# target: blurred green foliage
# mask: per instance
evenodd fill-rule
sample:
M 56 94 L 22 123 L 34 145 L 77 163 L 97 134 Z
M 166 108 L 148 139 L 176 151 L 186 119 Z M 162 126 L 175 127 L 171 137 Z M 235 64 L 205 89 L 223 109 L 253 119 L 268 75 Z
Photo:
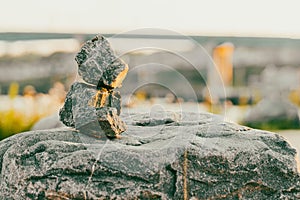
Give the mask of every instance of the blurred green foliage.
M 18 83 L 14 82 L 10 84 L 8 96 L 10 101 L 8 106 L 10 107 L 6 110 L 2 111 L 0 111 L 0 139 L 6 138 L 7 137 L 13 134 L 29 130 L 35 122 L 39 119 L 38 116 L 34 116 L 28 117 L 23 113 L 15 109 L 13 103 L 18 94 L 19 90 L 19 86 Z
M 64 89 L 61 85 L 57 84 L 50 90 L 49 89 L 49 94 L 36 94 L 33 86 L 26 87 L 24 96 L 19 96 L 19 84 L 15 82 L 10 84 L 7 97 L 6 95 L 2 96 L 0 104 L 1 104 L 0 115 L 0 140 L 10 136 L 14 134 L 30 130 L 33 125 L 40 119 L 53 113 L 58 111 L 64 98 Z

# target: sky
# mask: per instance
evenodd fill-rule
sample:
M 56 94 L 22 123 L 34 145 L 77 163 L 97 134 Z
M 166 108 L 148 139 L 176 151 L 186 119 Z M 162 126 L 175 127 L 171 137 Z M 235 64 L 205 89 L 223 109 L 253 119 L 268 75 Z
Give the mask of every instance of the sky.
M 104 1 L 94 0 L 80 0 L 82 1 L 71 0 L 0 0 L 0 32 L 51 32 L 84 33 L 117 33 L 130 31 L 134 29 L 145 28 L 158 28 L 171 30 L 182 34 L 193 35 L 202 35 L 259 36 L 300 38 L 300 16 L 298 0 L 278 0 L 274 1 L 268 0 L 189 0 L 182 1 L 176 0 L 169 1 L 165 0 L 153 0 L 149 1 L 135 0 L 108 0 Z

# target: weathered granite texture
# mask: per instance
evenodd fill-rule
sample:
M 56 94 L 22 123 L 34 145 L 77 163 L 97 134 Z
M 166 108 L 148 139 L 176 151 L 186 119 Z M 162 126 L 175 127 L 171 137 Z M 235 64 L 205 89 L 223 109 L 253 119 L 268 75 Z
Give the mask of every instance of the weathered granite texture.
M 126 130 L 125 124 L 119 117 L 121 110 L 121 97 L 120 92 L 114 90 L 115 88 L 120 87 L 123 80 L 125 78 L 128 71 L 128 66 L 120 59 L 115 55 L 108 42 L 103 36 L 98 35 L 85 43 L 75 58 L 78 64 L 78 72 L 86 83 L 81 83 L 77 82 L 73 83 L 66 97 L 64 106 L 61 109 L 59 113 L 60 119 L 66 126 L 73 127 L 80 131 L 84 130 L 83 133 L 99 138 L 103 137 L 103 131 L 107 137 L 117 137 Z
M 92 99 L 97 93 L 96 87 L 82 83 L 75 82 L 73 84 L 68 92 L 67 96 L 65 100 L 65 104 L 61 110 L 60 111 L 60 120 L 66 125 L 72 127 L 79 128 L 83 126 L 91 121 L 97 121 L 96 109 L 90 102 Z
M 98 35 L 92 39 L 86 42 L 81 49 L 81 50 L 77 55 L 75 59 L 78 64 L 78 70 L 79 74 L 86 82 L 94 85 L 98 85 L 102 87 L 107 87 L 112 88 L 119 87 L 125 77 L 128 70 L 127 64 L 125 63 L 115 55 L 108 41 L 101 35 Z
M 110 140 L 108 139 L 96 140 L 74 130 L 67 128 L 28 132 L 15 135 L 0 142 L 0 199 L 147 199 L 300 199 L 300 179 L 295 159 L 295 151 L 281 136 L 268 132 L 251 129 L 239 125 L 223 122 L 221 118 L 207 113 L 179 113 L 175 115 L 167 115 L 162 119 L 151 119 L 148 115 L 131 113 L 123 117 L 128 126 L 121 139 Z
M 97 90 L 95 86 L 90 85 L 83 83 L 75 82 L 71 87 L 68 93 L 65 101 L 65 105 L 63 107 L 60 111 L 60 118 L 65 125 L 78 129 L 83 126 L 92 121 L 97 121 L 98 119 L 97 110 L 105 107 L 105 108 L 109 107 L 114 108 L 118 111 L 115 113 L 119 116 L 121 108 L 120 103 L 121 105 L 121 97 L 119 92 L 109 91 L 109 93 L 107 90 L 105 95 L 101 95 L 101 91 Z

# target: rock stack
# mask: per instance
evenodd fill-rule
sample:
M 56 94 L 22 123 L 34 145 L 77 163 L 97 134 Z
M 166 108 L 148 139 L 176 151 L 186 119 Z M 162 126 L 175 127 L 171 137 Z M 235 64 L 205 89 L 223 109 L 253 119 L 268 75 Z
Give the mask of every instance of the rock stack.
M 106 135 L 107 137 L 112 138 L 118 137 L 120 134 L 126 130 L 125 124 L 119 117 L 121 110 L 121 99 L 120 92 L 114 89 L 122 86 L 121 85 L 128 71 L 128 65 L 125 63 L 115 55 L 108 41 L 102 35 L 98 35 L 85 43 L 75 58 L 78 64 L 78 73 L 85 82 L 77 82 L 73 83 L 67 95 L 64 106 L 60 111 L 60 120 L 67 126 L 75 128 L 85 134 L 100 138 Z

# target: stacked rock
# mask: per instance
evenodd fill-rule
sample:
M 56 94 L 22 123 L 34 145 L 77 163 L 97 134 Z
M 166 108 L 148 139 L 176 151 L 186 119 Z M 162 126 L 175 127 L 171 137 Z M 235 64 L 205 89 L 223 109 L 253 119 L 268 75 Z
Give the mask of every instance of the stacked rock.
M 115 55 L 108 41 L 102 35 L 97 35 L 96 37 L 86 42 L 81 49 L 81 51 L 77 54 L 75 59 L 78 64 L 78 73 L 86 83 L 80 82 L 73 83 L 68 93 L 63 106 L 60 111 L 60 120 L 67 126 L 75 128 L 82 133 L 90 135 L 99 138 L 103 137 L 103 132 L 108 137 L 113 138 L 117 137 L 126 130 L 125 124 L 119 117 L 121 110 L 121 99 L 120 92 L 114 89 L 122 86 L 121 85 L 128 71 L 128 65 L 125 63 Z

